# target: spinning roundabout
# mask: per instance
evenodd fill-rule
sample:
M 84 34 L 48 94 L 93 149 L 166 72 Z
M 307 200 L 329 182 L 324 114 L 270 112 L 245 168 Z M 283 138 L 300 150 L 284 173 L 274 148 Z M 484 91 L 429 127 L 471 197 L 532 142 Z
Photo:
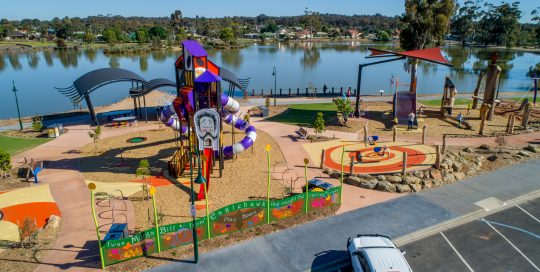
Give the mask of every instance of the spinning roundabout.
M 325 149 L 324 166 L 337 171 L 341 171 L 341 165 L 342 147 L 345 146 L 344 163 L 344 173 L 350 173 L 350 163 L 352 158 L 354 161 L 352 174 L 381 174 L 398 173 L 402 171 L 403 163 L 403 153 L 407 153 L 407 171 L 424 169 L 429 168 L 435 163 L 436 157 L 436 152 L 435 148 L 427 145 L 399 142 L 388 142 L 365 146 L 363 142 L 357 142 L 353 143 L 347 143 L 335 146 Z M 361 162 L 358 162 L 358 151 L 361 155 Z

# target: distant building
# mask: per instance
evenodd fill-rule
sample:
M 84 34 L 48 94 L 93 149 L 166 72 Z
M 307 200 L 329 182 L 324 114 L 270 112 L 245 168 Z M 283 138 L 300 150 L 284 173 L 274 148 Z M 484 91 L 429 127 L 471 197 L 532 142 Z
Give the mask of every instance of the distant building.
M 248 34 L 244 34 L 243 37 L 243 38 L 250 39 L 259 39 L 260 37 L 259 33 L 246 33 Z
M 296 37 L 299 39 L 308 39 L 313 37 L 311 32 L 308 30 L 305 29 L 297 32 L 296 33 Z
M 356 29 L 349 29 L 345 32 L 345 36 L 353 39 L 357 39 L 361 38 L 363 33 L 359 31 Z
M 28 37 L 27 32 L 25 31 L 20 30 L 16 30 L 11 33 L 10 33 L 9 37 L 14 40 L 25 39 Z
M 324 32 L 316 32 L 316 37 L 323 38 L 328 37 L 328 33 Z

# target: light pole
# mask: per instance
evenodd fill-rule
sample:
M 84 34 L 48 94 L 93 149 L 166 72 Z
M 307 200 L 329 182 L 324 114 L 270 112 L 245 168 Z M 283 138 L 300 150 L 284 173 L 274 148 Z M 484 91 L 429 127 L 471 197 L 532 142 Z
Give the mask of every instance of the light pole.
M 19 106 L 18 102 L 17 91 L 18 91 L 15 86 L 14 81 L 13 79 L 13 88 L 12 90 L 15 96 L 16 103 L 17 109 L 18 117 L 20 128 L 20 130 L 24 130 L 23 129 L 21 118 Z
M 277 71 L 275 66 L 273 67 L 273 71 L 272 75 L 274 76 L 274 90 L 277 94 L 277 89 L 276 85 L 277 79 Z

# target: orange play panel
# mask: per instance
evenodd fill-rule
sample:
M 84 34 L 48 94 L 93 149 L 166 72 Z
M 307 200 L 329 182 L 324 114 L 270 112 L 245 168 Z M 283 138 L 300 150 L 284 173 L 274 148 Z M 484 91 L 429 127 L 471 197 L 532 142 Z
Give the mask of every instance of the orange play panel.
M 324 165 L 329 168 L 337 171 L 341 171 L 341 157 L 342 147 L 345 146 L 344 172 L 350 173 L 350 160 L 354 157 L 353 174 L 381 174 L 401 172 L 403 165 L 403 153 L 407 153 L 407 170 L 413 170 L 422 169 L 430 167 L 435 161 L 435 149 L 427 145 L 404 143 L 384 143 L 389 150 L 383 153 L 384 145 L 372 146 L 367 147 L 362 143 L 348 144 L 335 146 L 325 150 L 325 156 Z M 362 154 L 362 160 L 360 164 L 356 160 L 356 155 L 358 151 Z M 375 147 L 379 147 L 382 151 L 378 152 L 373 151 Z
M 146 178 L 146 182 L 144 179 L 137 180 L 133 180 L 129 182 L 145 183 L 149 183 L 151 186 L 155 187 L 158 187 L 171 185 L 174 184 L 169 181 L 169 180 L 162 176 L 150 176 Z
M 46 223 L 46 222 L 51 215 L 62 216 L 55 202 L 32 202 L 5 207 L 0 210 L 3 214 L 2 220 L 10 222 L 16 224 L 20 227 L 22 227 L 25 219 L 29 218 L 36 223 L 38 228 L 42 228 Z

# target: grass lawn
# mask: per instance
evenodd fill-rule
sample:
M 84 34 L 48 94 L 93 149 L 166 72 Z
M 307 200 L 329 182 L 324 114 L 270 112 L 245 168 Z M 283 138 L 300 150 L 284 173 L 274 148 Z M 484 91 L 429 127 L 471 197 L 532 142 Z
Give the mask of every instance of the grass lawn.
M 46 138 L 39 139 L 21 138 L 16 138 L 12 137 L 0 136 L 0 149 L 6 151 L 11 155 L 19 153 L 37 146 L 47 142 L 52 139 Z
M 315 104 L 298 104 L 290 105 L 288 110 L 275 116 L 268 118 L 269 121 L 279 122 L 303 126 L 311 127 L 313 123 L 318 112 L 322 112 L 325 120 L 328 123 L 331 119 L 335 119 L 337 110 L 335 104 L 331 103 L 319 103 Z

